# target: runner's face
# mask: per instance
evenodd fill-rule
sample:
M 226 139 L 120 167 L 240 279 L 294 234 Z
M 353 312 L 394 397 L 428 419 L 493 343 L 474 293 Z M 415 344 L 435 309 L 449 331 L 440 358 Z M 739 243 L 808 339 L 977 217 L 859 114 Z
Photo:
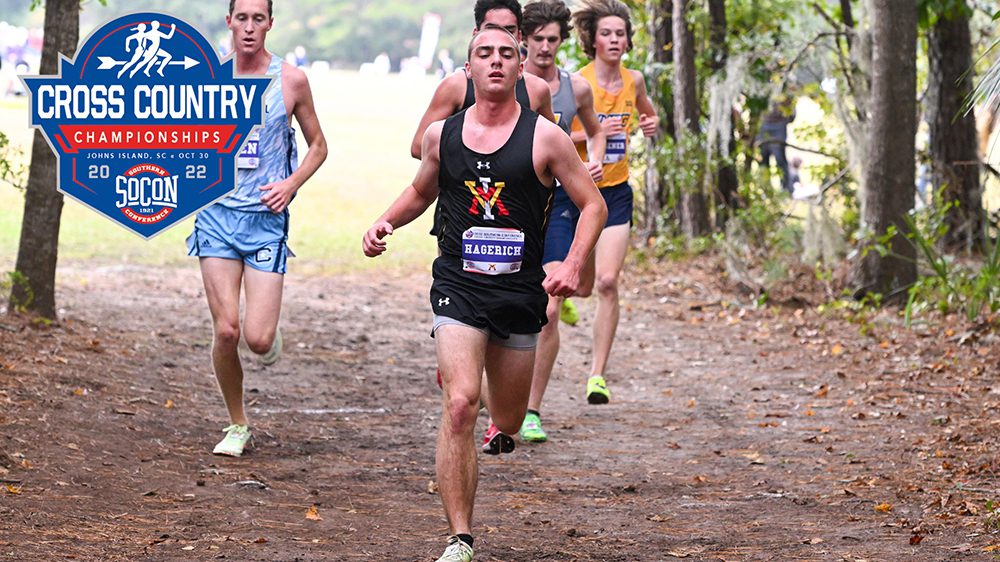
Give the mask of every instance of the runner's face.
M 506 8 L 497 8 L 487 12 L 482 23 L 482 28 L 485 28 L 487 24 L 492 24 L 505 29 L 513 35 L 519 43 L 522 39 L 515 14 Z
M 472 78 L 476 92 L 499 94 L 508 93 L 512 98 L 516 81 L 521 77 L 522 66 L 519 59 L 518 47 L 508 34 L 498 30 L 486 29 L 477 34 L 473 41 L 470 59 L 466 64 L 467 72 Z
M 606 62 L 618 63 L 625 52 L 628 44 L 626 22 L 618 16 L 607 16 L 598 20 L 596 35 L 594 44 L 597 57 Z
M 526 37 L 528 55 L 527 56 L 529 62 L 535 67 L 542 69 L 546 69 L 550 67 L 554 64 L 556 52 L 558 51 L 562 41 L 560 33 L 561 29 L 558 22 L 552 22 L 539 28 Z
M 245 55 L 252 55 L 263 49 L 267 32 L 271 29 L 273 19 L 268 15 L 267 0 L 237 0 L 234 5 L 232 13 L 227 16 L 227 24 L 232 34 L 233 49 L 238 53 Z

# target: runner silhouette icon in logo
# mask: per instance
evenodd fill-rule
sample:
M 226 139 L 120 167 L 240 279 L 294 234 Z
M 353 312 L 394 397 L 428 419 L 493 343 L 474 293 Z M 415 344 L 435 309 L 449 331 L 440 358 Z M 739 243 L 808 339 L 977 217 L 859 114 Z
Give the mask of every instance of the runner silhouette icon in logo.
M 119 79 L 130 68 L 129 78 L 133 78 L 138 71 L 144 68 L 144 74 L 150 77 L 150 71 L 158 62 L 157 74 L 164 77 L 163 70 L 173 58 L 171 54 L 160 47 L 161 40 L 168 40 L 172 38 L 177 27 L 173 23 L 169 32 L 165 33 L 159 30 L 161 22 L 153 20 L 148 31 L 145 24 L 141 23 L 131 29 L 135 33 L 126 37 L 125 48 L 126 53 L 130 52 L 130 44 L 134 39 L 136 43 L 136 52 L 118 73 Z

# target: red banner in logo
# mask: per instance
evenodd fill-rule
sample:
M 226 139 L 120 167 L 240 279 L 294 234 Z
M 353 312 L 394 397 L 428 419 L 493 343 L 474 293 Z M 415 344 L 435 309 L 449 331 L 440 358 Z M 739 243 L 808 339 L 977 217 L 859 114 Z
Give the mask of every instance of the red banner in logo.
M 60 140 L 66 153 L 75 153 L 79 150 L 164 149 L 209 149 L 227 153 L 232 150 L 236 140 L 231 138 L 235 129 L 234 125 L 64 125 L 59 127 L 65 141 Z

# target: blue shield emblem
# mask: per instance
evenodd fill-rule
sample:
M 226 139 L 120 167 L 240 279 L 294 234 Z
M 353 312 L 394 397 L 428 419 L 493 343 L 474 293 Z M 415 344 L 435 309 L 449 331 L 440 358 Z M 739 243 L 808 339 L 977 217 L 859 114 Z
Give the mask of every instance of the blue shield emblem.
M 58 160 L 58 190 L 147 239 L 159 233 L 235 190 L 236 160 L 254 127 L 264 122 L 263 98 L 271 77 L 234 77 L 234 59 L 221 63 L 210 42 L 193 26 L 175 17 L 154 11 L 124 15 L 98 28 L 85 41 L 72 61 L 62 56 L 59 75 L 23 78 L 30 95 L 31 125 L 41 129 Z

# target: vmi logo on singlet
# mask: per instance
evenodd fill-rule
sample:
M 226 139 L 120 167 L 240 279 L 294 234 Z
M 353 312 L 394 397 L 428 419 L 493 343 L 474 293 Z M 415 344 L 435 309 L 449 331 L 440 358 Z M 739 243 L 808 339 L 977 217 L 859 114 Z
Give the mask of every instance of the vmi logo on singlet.
M 234 60 L 221 63 L 210 42 L 190 24 L 164 13 L 144 12 L 122 16 L 98 28 L 85 41 L 72 61 L 62 56 L 58 75 L 23 78 L 30 96 L 30 125 L 40 128 L 58 159 L 58 190 L 147 239 L 159 233 L 233 191 L 236 186 L 236 156 L 255 126 L 264 123 L 263 97 L 271 77 L 233 77 Z
M 469 213 L 473 215 L 480 215 L 479 208 L 482 207 L 482 218 L 485 220 L 495 220 L 494 211 L 501 216 L 508 216 L 509 212 L 500 199 L 500 194 L 505 186 L 505 182 L 493 182 L 492 178 L 481 178 L 477 180 L 479 182 L 466 180 L 465 185 L 471 191 L 473 198 Z

